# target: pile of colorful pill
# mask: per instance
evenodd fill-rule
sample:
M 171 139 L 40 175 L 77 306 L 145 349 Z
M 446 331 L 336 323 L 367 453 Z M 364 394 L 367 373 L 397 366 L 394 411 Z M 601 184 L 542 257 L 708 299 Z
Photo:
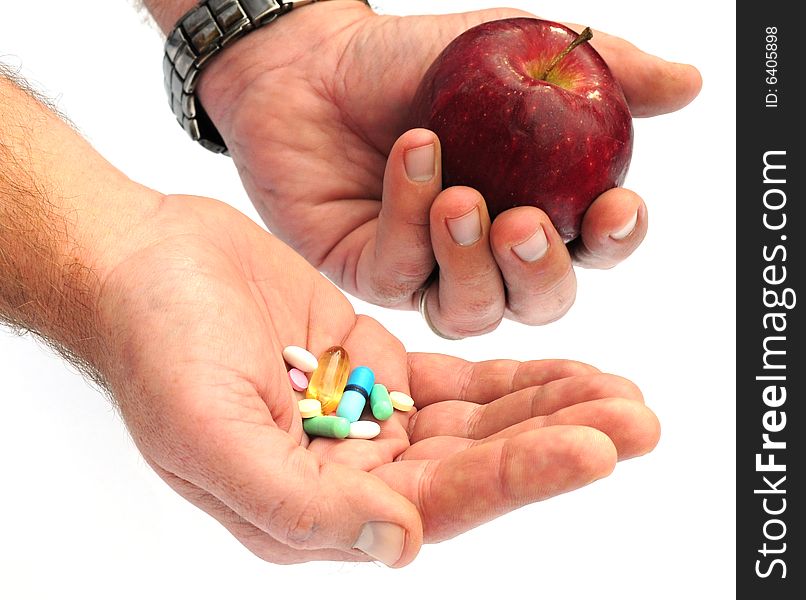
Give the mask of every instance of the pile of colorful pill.
M 376 383 L 373 371 L 365 366 L 358 366 L 351 371 L 349 357 L 345 349 L 339 346 L 334 346 L 326 350 L 318 359 L 306 349 L 296 346 L 287 346 L 283 352 L 283 358 L 290 367 L 288 377 L 293 389 L 305 393 L 305 399 L 299 401 L 299 408 L 303 421 L 303 428 L 308 435 L 341 439 L 371 439 L 380 434 L 381 428 L 377 422 L 360 420 L 368 400 L 373 417 L 379 421 L 388 420 L 395 410 L 410 411 L 414 405 L 412 398 L 402 392 L 390 391 L 382 384 Z M 310 380 L 305 373 L 312 373 Z

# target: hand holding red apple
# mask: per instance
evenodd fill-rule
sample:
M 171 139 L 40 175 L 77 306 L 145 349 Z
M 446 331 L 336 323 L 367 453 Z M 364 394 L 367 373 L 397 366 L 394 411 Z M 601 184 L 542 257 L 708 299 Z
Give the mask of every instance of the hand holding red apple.
M 535 206 L 545 211 L 566 243 L 579 235 L 583 216 L 593 201 L 606 191 L 623 184 L 632 154 L 632 118 L 622 89 L 599 54 L 587 42 L 593 35 L 588 27 L 580 35 L 560 24 L 539 19 L 515 18 L 484 23 L 461 34 L 436 59 L 424 76 L 413 102 L 413 125 L 430 129 L 438 135 L 442 145 L 443 186 L 468 185 L 482 193 L 492 218 L 515 206 Z
M 427 307 L 434 325 L 449 336 L 460 337 L 491 331 L 504 317 L 535 325 L 559 318 L 573 303 L 576 287 L 573 263 L 604 269 L 618 264 L 640 244 L 646 230 L 646 207 L 639 196 L 617 187 L 599 196 L 585 213 L 579 238 L 567 246 L 544 212 L 532 206 L 516 207 L 489 221 L 485 199 L 473 188 L 457 186 L 443 190 L 439 139 L 428 130 L 406 131 L 417 86 L 430 64 L 454 38 L 474 25 L 497 19 L 530 15 L 517 10 L 499 9 L 460 14 L 401 17 L 375 14 L 359 2 L 321 2 L 283 16 L 282 26 L 262 28 L 238 42 L 238 51 L 226 51 L 205 70 L 199 85 L 202 102 L 225 139 L 249 195 L 269 228 L 349 293 L 382 306 L 415 309 L 419 293 L 438 264 L 440 277 L 428 285 Z M 700 76 L 693 67 L 671 63 L 644 53 L 623 40 L 596 31 L 593 43 L 623 88 L 633 116 L 649 116 L 674 111 L 686 105 L 699 92 Z

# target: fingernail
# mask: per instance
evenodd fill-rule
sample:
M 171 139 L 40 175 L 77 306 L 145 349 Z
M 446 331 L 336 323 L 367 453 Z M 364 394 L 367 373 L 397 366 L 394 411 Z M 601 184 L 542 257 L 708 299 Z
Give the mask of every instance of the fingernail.
M 426 182 L 431 180 L 435 174 L 435 145 L 432 143 L 428 145 L 408 150 L 404 154 L 404 163 L 407 177 L 414 182 Z
M 638 217 L 638 211 L 636 211 L 631 218 L 622 228 L 617 231 L 610 234 L 611 238 L 618 241 L 624 239 L 630 235 L 633 231 L 637 223 Z
M 367 522 L 363 527 L 353 547 L 388 566 L 394 565 L 401 557 L 405 541 L 405 530 L 398 525 L 386 522 Z
M 468 246 L 473 244 L 479 240 L 481 236 L 481 226 L 478 207 L 474 207 L 471 211 L 460 217 L 447 219 L 447 225 L 451 236 L 455 243 L 461 246 Z
M 547 253 L 549 246 L 548 240 L 544 230 L 541 225 L 531 237 L 519 244 L 512 246 L 512 249 L 521 260 L 531 263 L 536 261 L 543 257 Z

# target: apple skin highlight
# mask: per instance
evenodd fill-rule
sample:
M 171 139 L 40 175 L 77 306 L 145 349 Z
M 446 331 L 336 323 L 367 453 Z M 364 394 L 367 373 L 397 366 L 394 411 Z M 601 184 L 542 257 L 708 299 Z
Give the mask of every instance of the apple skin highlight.
M 475 188 L 485 197 L 491 218 L 514 206 L 533 205 L 545 211 L 566 243 L 579 235 L 583 215 L 592 202 L 604 192 L 623 183 L 630 165 L 633 143 L 632 118 L 623 91 L 600 55 L 586 42 L 573 49 L 541 80 L 551 62 L 577 38 L 577 34 L 561 24 L 532 18 L 513 18 L 484 23 L 461 34 L 438 56 L 423 77 L 413 101 L 413 126 L 429 128 L 439 136 L 442 148 L 443 187 L 465 185 Z

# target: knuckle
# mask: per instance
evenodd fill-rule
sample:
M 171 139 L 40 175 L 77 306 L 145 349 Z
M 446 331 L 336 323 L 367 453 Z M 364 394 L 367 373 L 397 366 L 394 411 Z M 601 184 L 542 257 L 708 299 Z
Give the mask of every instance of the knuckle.
M 514 484 L 519 478 L 513 475 L 513 467 L 515 462 L 512 447 L 512 442 L 508 440 L 502 447 L 500 453 L 497 474 L 497 487 L 499 496 L 509 501 L 516 500 L 520 494 Z
M 479 404 L 473 409 L 468 417 L 466 429 L 469 439 L 474 440 L 479 440 L 487 436 L 483 435 L 484 420 L 484 416 L 489 405 Z
M 481 335 L 495 330 L 503 319 L 503 298 L 492 295 L 484 295 L 464 302 L 460 305 L 452 305 L 447 308 L 441 307 L 439 327 L 456 337 L 468 337 Z
M 481 291 L 483 285 L 485 287 L 492 283 L 501 281 L 501 272 L 497 264 L 492 261 L 483 265 L 476 265 L 471 268 L 454 269 L 450 274 L 450 278 L 456 287 L 465 289 L 469 292 L 476 290 Z
M 502 316 L 504 305 L 503 293 L 486 293 L 484 294 L 466 296 L 461 299 L 461 303 L 457 302 L 452 302 L 445 308 L 444 313 L 448 319 L 459 322 L 466 321 L 479 321 L 492 322 L 500 320 Z
M 510 297 L 508 309 L 513 319 L 524 324 L 535 326 L 548 324 L 558 320 L 568 313 L 576 300 L 576 279 L 572 276 L 563 278 L 553 285 L 530 296 L 518 298 Z
M 315 501 L 314 497 L 309 497 L 300 503 L 298 498 L 291 499 L 285 498 L 276 505 L 269 516 L 268 531 L 279 541 L 293 548 L 303 548 L 309 544 L 319 529 L 322 519 L 321 508 Z
M 373 273 L 371 281 L 371 289 L 377 303 L 386 306 L 391 306 L 399 304 L 409 299 L 412 295 L 428 278 L 432 271 L 432 265 L 413 261 L 393 265 L 386 269 Z
M 430 261 L 424 260 L 413 260 L 413 259 L 395 263 L 389 266 L 389 273 L 394 279 L 414 285 L 418 285 L 428 277 L 430 276 L 433 269 L 433 265 Z
M 492 321 L 496 321 L 500 320 L 503 306 L 502 298 L 492 295 L 488 295 L 472 300 L 465 305 L 461 311 L 464 315 L 469 316 L 483 320 Z
M 285 490 L 260 511 L 258 526 L 280 542 L 290 547 L 305 549 L 313 542 L 323 523 L 322 503 L 318 501 L 320 471 L 321 467 L 306 450 L 299 446 L 297 451 L 291 453 L 286 459 L 283 468 L 296 475 L 297 484 Z
M 402 302 L 411 296 L 413 289 L 409 284 L 400 281 L 389 279 L 384 276 L 374 278 L 371 286 L 373 302 L 381 306 L 388 307 L 394 306 Z

